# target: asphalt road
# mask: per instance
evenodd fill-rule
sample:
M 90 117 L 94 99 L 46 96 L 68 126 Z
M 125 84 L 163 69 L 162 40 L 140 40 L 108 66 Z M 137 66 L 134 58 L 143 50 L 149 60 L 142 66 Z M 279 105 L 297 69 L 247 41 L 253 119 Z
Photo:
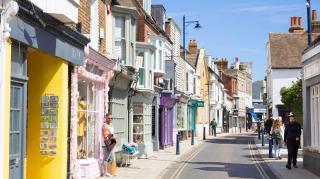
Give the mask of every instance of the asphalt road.
M 198 179 L 215 178 L 219 179 L 228 178 L 260 178 L 264 179 L 273 178 L 271 179 L 277 178 L 271 171 L 267 165 L 262 159 L 256 147 L 252 141 L 255 135 L 247 134 L 239 134 L 237 135 L 231 135 L 214 139 L 209 139 L 200 147 L 191 154 L 187 155 L 185 160 L 174 166 L 173 169 L 166 174 L 166 178 L 175 179 Z

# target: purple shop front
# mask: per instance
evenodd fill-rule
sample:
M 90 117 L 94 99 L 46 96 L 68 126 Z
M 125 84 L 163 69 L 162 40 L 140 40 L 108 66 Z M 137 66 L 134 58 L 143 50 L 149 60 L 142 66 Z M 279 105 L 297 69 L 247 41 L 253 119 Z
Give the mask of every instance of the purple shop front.
M 160 127 L 160 147 L 162 148 L 166 148 L 164 147 L 173 145 L 173 129 L 174 107 L 178 99 L 170 92 L 162 92 L 161 97 L 159 113 L 160 117 L 160 121 L 159 119 L 160 124 L 159 129 Z

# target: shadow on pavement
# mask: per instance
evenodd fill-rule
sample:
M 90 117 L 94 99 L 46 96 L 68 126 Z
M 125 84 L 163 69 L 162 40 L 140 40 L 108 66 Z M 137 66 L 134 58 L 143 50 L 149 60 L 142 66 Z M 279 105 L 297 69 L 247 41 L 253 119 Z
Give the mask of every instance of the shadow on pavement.
M 188 162 L 191 164 L 202 165 L 200 164 L 207 165 L 214 165 L 216 166 L 208 167 L 198 167 L 193 169 L 196 169 L 206 171 L 216 171 L 227 172 L 229 177 L 246 178 L 261 178 L 262 176 L 257 172 L 249 172 L 256 166 L 253 164 L 243 164 L 231 163 L 213 162 Z

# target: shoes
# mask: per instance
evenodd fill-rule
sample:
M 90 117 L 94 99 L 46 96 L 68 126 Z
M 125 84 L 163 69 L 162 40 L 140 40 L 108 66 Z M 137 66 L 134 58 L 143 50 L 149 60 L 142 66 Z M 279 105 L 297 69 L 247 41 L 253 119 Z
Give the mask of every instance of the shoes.
M 114 176 L 109 173 L 106 173 L 102 176 L 107 177 L 112 177 Z
M 287 165 L 286 164 L 286 168 L 290 170 L 291 170 L 291 166 Z
M 294 169 L 295 168 L 297 168 L 299 167 L 295 164 L 293 164 Z

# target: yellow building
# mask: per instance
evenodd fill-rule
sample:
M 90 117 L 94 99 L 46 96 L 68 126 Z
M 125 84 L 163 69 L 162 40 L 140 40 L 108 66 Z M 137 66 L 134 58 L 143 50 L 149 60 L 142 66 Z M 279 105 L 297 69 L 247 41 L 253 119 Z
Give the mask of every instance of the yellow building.
M 203 49 L 198 49 L 197 43 L 196 40 L 190 40 L 189 42 L 188 59 L 189 63 L 196 69 L 195 82 L 195 93 L 193 97 L 194 100 L 202 101 L 204 103 L 204 107 L 201 107 L 197 108 L 196 117 L 196 136 L 202 136 L 203 134 L 203 130 L 207 130 L 206 131 L 207 136 L 209 133 L 209 81 L 209 77 L 208 66 L 207 66 L 205 50 Z
M 71 29 L 61 25 L 51 26 L 48 28 L 42 26 L 27 9 L 33 4 L 28 1 L 18 5 L 27 7 L 20 8 L 19 14 L 24 14 L 13 18 L 9 25 L 12 29 L 10 38 L 7 42 L 6 65 L 7 75 L 6 94 L 5 125 L 6 131 L 4 156 L 6 156 L 4 174 L 0 178 L 20 179 L 24 178 L 37 179 L 54 179 L 67 178 L 68 137 L 69 133 L 69 92 L 70 68 L 75 65 L 80 65 L 83 63 L 84 47 L 89 41 L 89 40 Z M 61 23 L 40 10 L 35 5 L 34 8 L 42 18 L 44 24 L 54 23 L 61 24 Z

